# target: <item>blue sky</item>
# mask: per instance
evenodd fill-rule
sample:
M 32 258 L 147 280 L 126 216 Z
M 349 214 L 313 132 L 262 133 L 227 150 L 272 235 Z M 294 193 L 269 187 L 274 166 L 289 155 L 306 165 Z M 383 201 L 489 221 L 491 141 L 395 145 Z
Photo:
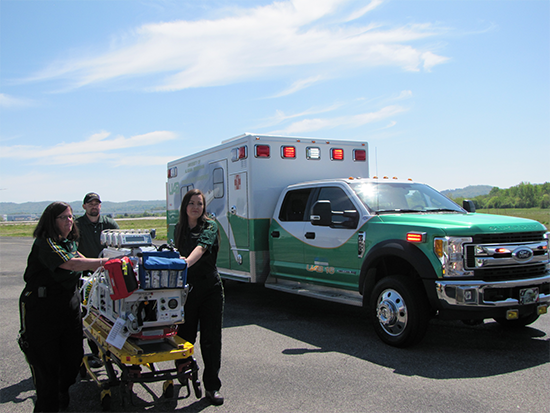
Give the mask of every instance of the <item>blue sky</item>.
M 79 200 L 89 191 L 98 191 L 103 200 L 117 201 L 165 199 L 166 163 L 246 132 L 369 141 L 370 175 L 408 177 L 442 190 L 482 184 L 507 188 L 523 182 L 542 183 L 550 180 L 550 2 L 546 0 L 211 0 L 0 0 L 0 202 Z

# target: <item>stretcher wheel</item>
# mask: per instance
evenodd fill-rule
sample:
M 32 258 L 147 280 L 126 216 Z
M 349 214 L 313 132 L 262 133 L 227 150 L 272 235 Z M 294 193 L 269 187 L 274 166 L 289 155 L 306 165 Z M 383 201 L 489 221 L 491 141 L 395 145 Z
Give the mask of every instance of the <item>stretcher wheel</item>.
M 172 380 L 168 380 L 164 382 L 163 387 L 163 397 L 168 399 L 174 397 L 174 385 Z
M 120 387 L 121 401 L 123 408 L 127 405 L 131 405 L 132 397 L 132 395 L 133 383 L 129 382 L 121 382 Z
M 79 373 L 81 379 L 85 379 L 87 374 L 86 366 L 83 362 L 80 366 Z
M 110 411 L 111 405 L 111 394 L 110 390 L 106 389 L 108 390 L 103 390 L 101 394 L 101 401 L 102 411 Z
M 202 390 L 201 386 L 200 381 L 196 380 L 193 380 L 192 383 L 195 395 L 197 399 L 201 399 L 202 397 Z
M 176 376 L 179 382 L 183 386 L 188 386 L 188 380 L 190 376 L 190 372 L 192 367 L 192 362 L 195 361 L 191 358 L 188 358 L 180 360 L 176 360 L 176 366 L 177 374 Z

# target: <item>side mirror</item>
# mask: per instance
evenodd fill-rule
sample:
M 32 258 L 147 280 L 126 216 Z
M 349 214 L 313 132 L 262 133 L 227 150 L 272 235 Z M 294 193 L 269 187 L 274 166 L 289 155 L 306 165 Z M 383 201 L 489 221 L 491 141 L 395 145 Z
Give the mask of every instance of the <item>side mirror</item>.
M 463 207 L 467 212 L 471 212 L 472 213 L 476 211 L 475 205 L 473 201 L 471 200 L 463 200 Z
M 330 201 L 326 200 L 318 200 L 314 205 L 311 212 L 310 219 L 311 224 L 317 226 L 330 226 L 332 222 L 332 212 L 331 205 Z
M 345 210 L 343 216 L 347 218 L 348 218 L 344 223 L 345 228 L 350 228 L 352 229 L 357 227 L 359 220 L 359 212 L 355 210 Z

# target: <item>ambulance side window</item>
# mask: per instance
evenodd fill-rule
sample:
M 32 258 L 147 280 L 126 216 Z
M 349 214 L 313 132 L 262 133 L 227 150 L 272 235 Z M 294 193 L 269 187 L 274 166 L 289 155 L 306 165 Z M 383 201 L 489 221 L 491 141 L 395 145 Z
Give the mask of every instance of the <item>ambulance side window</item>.
M 224 180 L 223 169 L 221 168 L 217 168 L 213 170 L 213 192 L 214 198 L 223 198 L 224 196 Z
M 356 208 L 345 192 L 341 188 L 337 187 L 321 187 L 317 199 L 318 200 L 328 200 L 331 204 L 331 208 L 333 212 L 332 220 L 334 227 L 341 227 L 348 219 L 342 215 L 344 211 L 355 211 Z M 334 214 L 334 212 L 338 212 L 341 214 Z
M 302 189 L 291 191 L 287 193 L 283 202 L 279 215 L 279 219 L 282 221 L 304 221 L 305 215 L 305 211 L 309 196 L 310 196 L 311 190 L 310 188 L 306 189 Z

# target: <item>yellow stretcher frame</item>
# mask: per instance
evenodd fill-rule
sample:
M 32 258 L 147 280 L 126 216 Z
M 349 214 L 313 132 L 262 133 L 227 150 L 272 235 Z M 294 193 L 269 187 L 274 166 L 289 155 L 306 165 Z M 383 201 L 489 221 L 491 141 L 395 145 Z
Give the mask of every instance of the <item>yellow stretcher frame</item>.
M 89 312 L 83 320 L 83 325 L 85 336 L 97 344 L 109 378 L 109 381 L 101 381 L 95 371 L 90 367 L 87 356 L 83 357 L 81 376 L 84 377 L 83 368 L 102 390 L 101 395 L 101 402 L 104 410 L 110 410 L 110 387 L 121 386 L 125 392 L 130 393 L 134 382 L 144 383 L 164 381 L 163 390 L 163 396 L 171 399 L 173 392 L 173 379 L 178 379 L 182 385 L 187 388 L 187 395 L 179 398 L 186 398 L 190 396 L 188 380 L 192 381 L 193 386 L 196 397 L 200 399 L 203 395 L 198 378 L 198 368 L 193 357 L 194 351 L 194 345 L 176 335 L 165 338 L 159 342 L 155 340 L 151 345 L 145 342 L 142 347 L 134 340 L 128 339 L 120 350 L 106 342 L 113 324 L 103 318 L 95 308 L 91 308 Z M 141 374 L 139 378 L 133 379 L 128 372 L 134 366 L 143 366 L 149 369 L 150 373 Z M 176 369 L 157 371 L 153 363 L 165 362 L 168 361 L 176 361 Z M 183 373 L 177 371 L 178 362 L 187 359 L 193 361 L 187 364 Z M 119 379 L 112 367 L 113 362 L 124 372 Z M 132 402 L 131 394 L 122 394 L 128 396 Z M 124 405 L 124 397 L 122 399 Z
M 130 340 L 126 341 L 121 350 L 107 343 L 107 338 L 112 327 L 113 326 L 99 316 L 95 309 L 91 309 L 93 310 L 84 318 L 83 323 L 84 328 L 101 347 L 108 348 L 111 353 L 121 360 L 125 364 L 137 365 L 188 358 L 194 354 L 194 346 L 176 335 L 165 339 L 165 342 L 174 347 L 172 350 L 152 353 L 147 353 L 139 346 Z

